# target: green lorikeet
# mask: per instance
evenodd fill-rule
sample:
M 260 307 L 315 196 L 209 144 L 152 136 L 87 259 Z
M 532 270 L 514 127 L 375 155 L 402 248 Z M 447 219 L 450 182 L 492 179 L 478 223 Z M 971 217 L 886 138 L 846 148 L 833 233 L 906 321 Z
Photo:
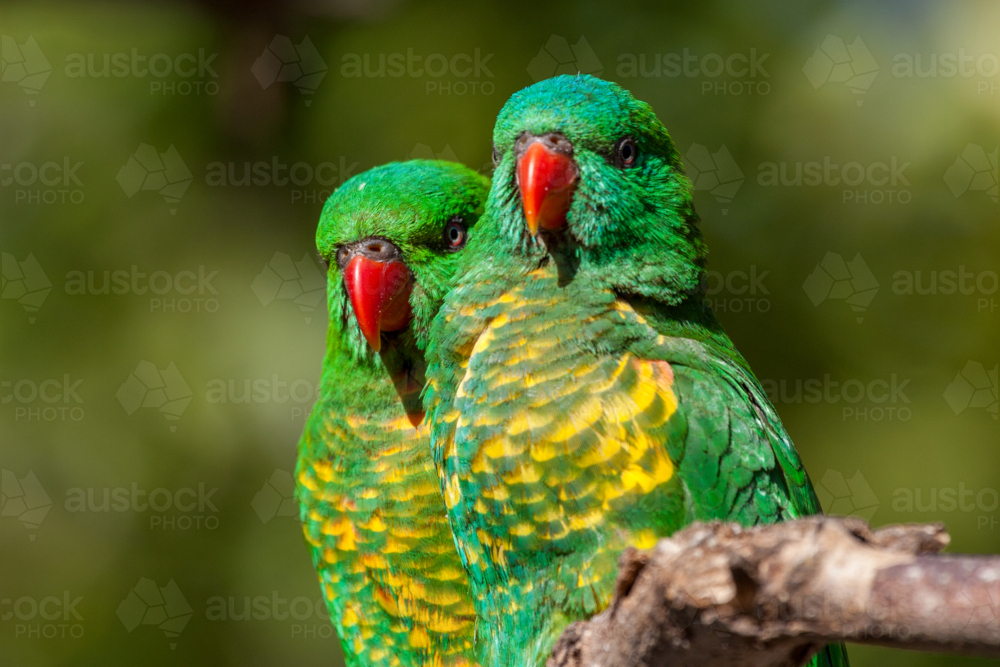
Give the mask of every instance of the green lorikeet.
M 620 552 L 629 545 L 645 548 L 694 520 L 723 519 L 748 525 L 780 521 L 821 511 L 810 481 L 771 403 L 705 302 L 705 247 L 677 150 L 651 108 L 617 85 L 589 76 L 558 76 L 517 92 L 502 109 L 494 130 L 495 171 L 486 210 L 430 333 L 427 400 L 433 450 L 455 537 L 477 599 L 479 657 L 484 666 L 541 666 L 561 631 L 573 620 L 589 617 L 610 603 Z M 823 664 L 847 664 L 843 646 L 833 646 L 817 658 Z
M 446 293 L 469 229 L 481 214 L 490 181 L 461 165 L 433 160 L 387 164 L 349 179 L 326 201 L 317 230 L 317 246 L 328 267 L 329 328 L 319 396 L 301 438 L 296 473 L 301 520 L 328 607 L 349 666 L 445 667 L 474 664 L 475 613 L 463 567 L 453 540 L 430 451 L 429 435 L 420 400 L 425 368 L 422 351 L 429 326 Z

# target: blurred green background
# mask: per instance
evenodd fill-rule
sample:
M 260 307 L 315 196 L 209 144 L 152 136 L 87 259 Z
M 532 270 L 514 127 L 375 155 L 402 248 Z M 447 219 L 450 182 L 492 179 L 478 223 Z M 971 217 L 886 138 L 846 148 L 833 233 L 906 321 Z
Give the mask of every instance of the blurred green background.
M 861 515 L 875 523 L 945 521 L 957 552 L 1000 552 L 1000 435 L 997 418 L 1000 241 L 996 152 L 1000 142 L 999 5 L 994 2 L 892 2 L 508 3 L 312 1 L 278 3 L 213 1 L 201 4 L 4 2 L 0 113 L 0 249 L 4 253 L 0 329 L 0 462 L 4 506 L 0 518 L 0 665 L 200 665 L 341 664 L 290 500 L 296 443 L 319 376 L 326 317 L 312 235 L 322 201 L 341 180 L 385 161 L 436 155 L 488 170 L 492 120 L 511 92 L 558 72 L 590 72 L 618 81 L 655 107 L 685 157 L 711 252 L 710 298 L 724 324 L 774 399 L 829 512 Z M 973 665 L 986 661 L 854 647 L 854 665 Z

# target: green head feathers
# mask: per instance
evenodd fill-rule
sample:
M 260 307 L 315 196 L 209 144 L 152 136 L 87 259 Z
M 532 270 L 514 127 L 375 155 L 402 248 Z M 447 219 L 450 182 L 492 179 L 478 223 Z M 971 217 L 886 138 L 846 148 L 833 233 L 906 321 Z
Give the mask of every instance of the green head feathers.
M 480 217 L 489 186 L 488 179 L 459 164 L 440 161 L 418 160 L 385 164 L 355 176 L 340 186 L 329 198 L 324 207 L 317 230 L 317 247 L 328 268 L 328 301 L 332 340 L 337 333 L 355 359 L 372 359 L 376 357 L 359 321 L 375 328 L 373 340 L 415 344 L 421 350 L 427 343 L 427 329 L 447 293 L 468 232 Z M 401 295 L 394 305 L 383 303 L 370 293 L 387 273 L 379 273 L 386 263 L 396 264 L 394 277 Z M 349 294 L 350 280 L 345 280 L 349 264 L 353 275 L 364 276 L 350 261 L 356 257 L 374 271 L 366 284 L 355 287 L 356 295 Z M 394 309 L 396 326 L 384 327 L 388 313 L 381 308 Z M 372 303 L 368 313 L 360 311 L 368 301 Z M 383 329 L 377 329 L 381 313 Z M 405 301 L 408 293 L 408 314 Z
M 648 104 L 635 99 L 628 91 L 613 83 L 590 76 L 566 75 L 544 80 L 513 95 L 500 112 L 494 131 L 494 158 L 497 164 L 489 204 L 475 252 L 476 256 L 516 252 L 536 258 L 561 245 L 578 259 L 580 269 L 610 288 L 674 304 L 700 292 L 699 282 L 707 251 L 700 235 L 690 193 L 691 187 L 669 135 Z M 540 140 L 572 160 L 576 183 L 564 212 L 563 229 L 533 237 L 526 225 L 522 159 L 531 143 Z

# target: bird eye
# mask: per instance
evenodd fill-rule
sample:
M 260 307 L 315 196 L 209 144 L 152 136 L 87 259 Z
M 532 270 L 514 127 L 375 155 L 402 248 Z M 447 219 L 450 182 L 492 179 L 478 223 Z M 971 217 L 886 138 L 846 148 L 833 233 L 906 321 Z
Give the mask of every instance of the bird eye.
M 500 155 L 494 143 L 492 151 L 492 156 L 493 166 L 497 166 L 500 160 Z
M 623 167 L 629 167 L 634 165 L 638 158 L 638 151 L 635 140 L 631 137 L 625 137 L 618 141 L 615 147 L 615 156 L 618 166 Z
M 466 229 L 460 218 L 449 222 L 446 226 L 444 232 L 444 240 L 447 247 L 452 250 L 456 250 L 462 248 L 466 242 Z

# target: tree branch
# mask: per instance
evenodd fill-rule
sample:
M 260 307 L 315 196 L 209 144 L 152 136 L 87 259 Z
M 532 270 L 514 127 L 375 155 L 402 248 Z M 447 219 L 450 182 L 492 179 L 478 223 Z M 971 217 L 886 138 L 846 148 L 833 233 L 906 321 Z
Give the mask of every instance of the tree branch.
M 913 524 L 889 526 L 873 531 L 862 519 L 819 517 L 747 529 L 734 524 L 695 524 L 662 541 L 649 553 L 630 548 L 622 554 L 615 595 L 608 609 L 591 619 L 569 625 L 556 645 L 546 667 L 679 667 L 711 665 L 715 667 L 792 667 L 803 664 L 826 643 L 844 641 L 900 648 L 1000 657 L 1000 556 L 939 555 L 950 539 L 942 524 Z

